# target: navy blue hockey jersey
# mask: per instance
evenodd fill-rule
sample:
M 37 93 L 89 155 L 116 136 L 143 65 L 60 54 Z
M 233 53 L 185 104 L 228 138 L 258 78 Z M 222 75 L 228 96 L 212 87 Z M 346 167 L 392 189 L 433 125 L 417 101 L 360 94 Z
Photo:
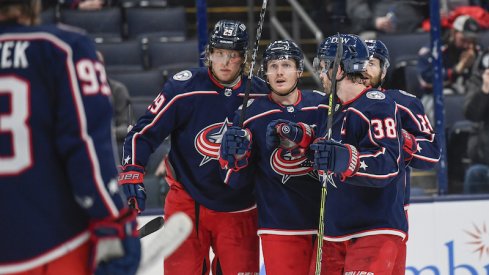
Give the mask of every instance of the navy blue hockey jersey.
M 101 218 L 119 215 L 119 211 L 125 204 L 120 196 L 116 178 L 117 172 L 114 158 L 111 128 L 112 110 L 109 98 L 110 93 L 103 65 L 97 61 L 94 43 L 83 35 L 51 26 L 27 27 L 12 23 L 1 23 L 0 29 L 0 202 L 2 226 L 0 226 L 0 273 L 17 272 L 35 267 L 62 256 L 89 240 L 88 223 L 90 218 Z
M 405 187 L 405 166 L 402 154 L 402 141 L 400 116 L 395 102 L 380 91 L 366 89 L 352 101 L 342 103 L 334 114 L 332 133 L 332 139 L 342 143 L 355 146 L 359 153 L 360 168 L 357 173 L 343 181 L 335 174 L 333 178 L 337 188 L 329 184 L 325 212 L 325 239 L 332 241 L 342 241 L 362 236 L 380 234 L 391 234 L 405 238 L 407 230 L 407 221 L 403 207 Z
M 418 149 L 409 162 L 409 166 L 407 167 L 405 205 L 407 207 L 410 201 L 410 167 L 424 170 L 433 168 L 438 162 L 440 158 L 441 150 L 436 137 L 435 133 L 427 116 L 425 113 L 424 108 L 420 100 L 413 95 L 401 90 L 392 89 L 383 91 L 398 104 L 398 110 L 400 114 L 403 129 L 404 129 L 415 137 L 418 144 Z
M 270 96 L 254 100 L 247 110 L 244 126 L 252 132 L 252 151 L 248 167 L 237 172 L 227 170 L 225 182 L 235 188 L 244 185 L 254 184 L 259 216 L 259 233 L 296 235 L 317 234 L 321 188 L 317 171 L 313 169 L 311 161 L 304 156 L 293 157 L 283 149 L 277 148 L 270 150 L 266 147 L 266 130 L 269 123 L 274 120 L 281 119 L 313 125 L 317 125 L 325 122 L 327 117 L 327 97 L 322 93 L 315 91 L 302 91 L 296 104 L 285 106 L 275 103 Z M 235 120 L 238 121 L 239 111 Z
M 218 160 L 218 153 L 223 134 L 231 124 L 235 111 L 243 102 L 244 90 L 248 79 L 244 78 L 232 88 L 223 87 L 216 81 L 207 68 L 198 68 L 177 73 L 173 78 L 166 82 L 161 92 L 155 99 L 146 112 L 128 134 L 124 143 L 123 164 L 136 164 L 144 167 L 147 163 L 149 156 L 167 136 L 171 134 L 171 149 L 168 156 L 168 161 L 171 167 L 167 168 L 172 179 L 182 184 L 185 189 L 199 204 L 216 211 L 236 211 L 251 207 L 256 203 L 252 193 L 252 187 L 235 190 L 224 184 L 221 178 Z M 264 81 L 254 76 L 250 96 L 255 97 L 259 92 L 263 95 L 268 89 Z

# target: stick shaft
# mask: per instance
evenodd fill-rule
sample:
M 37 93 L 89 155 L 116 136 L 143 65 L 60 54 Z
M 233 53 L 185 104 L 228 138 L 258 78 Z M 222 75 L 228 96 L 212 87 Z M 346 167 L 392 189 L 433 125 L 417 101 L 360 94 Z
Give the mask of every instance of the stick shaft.
M 332 181 L 332 174 L 325 175 L 325 171 L 319 171 L 320 177 L 322 182 L 321 195 L 321 199 L 318 230 L 316 258 L 316 266 L 315 275 L 321 275 L 322 254 L 324 231 L 324 220 L 326 205 L 325 207 L 327 192 L 327 182 L 328 180 Z M 338 43 L 336 51 L 335 58 L 333 63 L 333 67 L 331 83 L 331 90 L 329 94 L 329 100 L 328 105 L 329 105 L 327 122 L 326 139 L 330 140 L 332 137 L 333 115 L 335 110 L 335 100 L 337 87 L 337 82 L 336 77 L 341 60 L 343 51 L 343 45 L 341 37 L 338 32 Z
M 267 4 L 268 0 L 264 0 L 261 9 L 260 13 L 260 17 L 257 29 L 255 44 L 254 44 L 249 74 L 248 75 L 248 80 L 245 87 L 245 91 L 243 101 L 240 118 L 239 123 L 239 127 L 243 127 L 244 120 L 245 118 L 245 114 L 249 98 L 250 93 L 254 67 L 256 62 L 256 56 L 258 51 L 259 45 L 259 40 L 260 42 L 263 27 Z

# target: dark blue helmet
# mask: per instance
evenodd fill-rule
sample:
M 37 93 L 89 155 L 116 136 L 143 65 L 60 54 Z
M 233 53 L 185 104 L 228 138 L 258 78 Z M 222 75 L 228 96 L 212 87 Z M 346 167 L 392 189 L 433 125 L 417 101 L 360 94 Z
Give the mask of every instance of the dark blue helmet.
M 366 71 L 366 66 L 369 59 L 369 55 L 367 47 L 363 41 L 357 35 L 349 34 L 339 34 L 343 42 L 343 52 L 341 62 L 343 70 L 347 73 L 360 73 Z M 321 60 L 327 61 L 328 67 L 332 65 L 335 58 L 338 41 L 338 36 L 334 35 L 327 38 L 319 45 L 316 57 L 314 61 L 314 65 L 317 69 Z
M 248 34 L 246 30 L 246 26 L 242 23 L 238 21 L 228 20 L 220 20 L 215 26 L 209 37 L 209 46 L 212 48 L 235 50 L 242 52 L 246 52 L 248 45 Z
M 386 46 L 382 41 L 378 40 L 365 40 L 365 42 L 369 51 L 369 55 L 372 57 L 379 59 L 381 62 L 381 66 L 386 70 L 387 70 L 390 64 L 389 59 L 390 59 L 389 54 L 389 52 Z
M 268 46 L 264 52 L 263 57 L 263 69 L 266 71 L 268 61 L 272 60 L 289 59 L 293 59 L 296 61 L 297 69 L 302 72 L 304 68 L 304 57 L 302 52 L 298 45 L 294 42 L 289 40 L 279 40 L 274 42 L 273 42 Z

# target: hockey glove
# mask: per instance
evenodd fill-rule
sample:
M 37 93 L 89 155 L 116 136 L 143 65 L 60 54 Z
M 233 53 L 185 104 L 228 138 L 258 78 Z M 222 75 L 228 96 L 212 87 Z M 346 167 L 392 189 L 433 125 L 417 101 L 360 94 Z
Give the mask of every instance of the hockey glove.
M 126 165 L 122 167 L 122 171 L 119 175 L 118 181 L 121 186 L 128 201 L 129 206 L 135 209 L 140 213 L 145 210 L 146 193 L 145 188 L 143 183 L 144 179 L 144 167 L 137 165 Z
M 136 274 L 141 257 L 141 245 L 137 230 L 136 211 L 131 209 L 122 209 L 119 217 L 93 221 L 90 223 L 90 227 L 92 246 L 92 268 L 95 270 L 94 275 L 129 275 Z
M 314 158 L 314 168 L 318 170 L 332 172 L 340 175 L 342 182 L 348 177 L 352 176 L 359 170 L 359 155 L 357 150 L 354 146 L 347 144 L 342 144 L 331 140 L 327 140 L 320 138 L 322 139 L 316 139 L 310 148 L 315 151 Z
M 267 132 L 274 132 L 279 138 L 279 146 L 284 149 L 290 152 L 293 157 L 297 157 L 305 155 L 308 148 L 314 137 L 314 132 L 312 128 L 308 125 L 300 122 L 298 123 L 293 122 L 284 120 L 275 120 L 270 123 L 267 127 Z
M 266 145 L 267 149 L 272 150 L 280 146 L 280 136 L 278 135 L 276 126 L 279 124 L 284 123 L 289 123 L 289 121 L 281 119 L 277 119 L 279 120 L 274 120 L 270 122 L 267 126 L 266 133 Z
M 414 136 L 408 132 L 406 130 L 402 129 L 402 134 L 404 142 L 403 143 L 403 154 L 405 162 L 409 162 L 413 157 L 413 156 L 417 151 L 418 144 Z
M 243 129 L 236 126 L 231 126 L 225 133 L 222 139 L 220 150 L 220 155 L 219 160 L 220 164 L 223 169 L 230 169 L 234 171 L 238 171 L 248 165 L 248 158 L 251 153 L 251 145 L 252 139 L 251 132 L 247 129 Z

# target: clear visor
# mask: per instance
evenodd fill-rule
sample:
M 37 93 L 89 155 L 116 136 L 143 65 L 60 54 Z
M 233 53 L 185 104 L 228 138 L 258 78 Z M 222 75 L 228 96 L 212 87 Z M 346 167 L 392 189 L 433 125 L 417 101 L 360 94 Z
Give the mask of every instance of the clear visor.
M 242 59 L 241 55 L 237 52 L 225 52 L 221 50 L 215 50 L 215 51 L 211 53 L 209 57 L 212 62 L 221 63 L 233 63 L 231 64 L 239 63 L 243 60 Z
M 315 73 L 317 73 L 318 75 L 322 74 L 320 73 L 327 74 L 328 71 L 332 66 L 333 61 L 332 60 L 324 59 L 320 59 L 316 57 L 313 61 L 313 66 Z

